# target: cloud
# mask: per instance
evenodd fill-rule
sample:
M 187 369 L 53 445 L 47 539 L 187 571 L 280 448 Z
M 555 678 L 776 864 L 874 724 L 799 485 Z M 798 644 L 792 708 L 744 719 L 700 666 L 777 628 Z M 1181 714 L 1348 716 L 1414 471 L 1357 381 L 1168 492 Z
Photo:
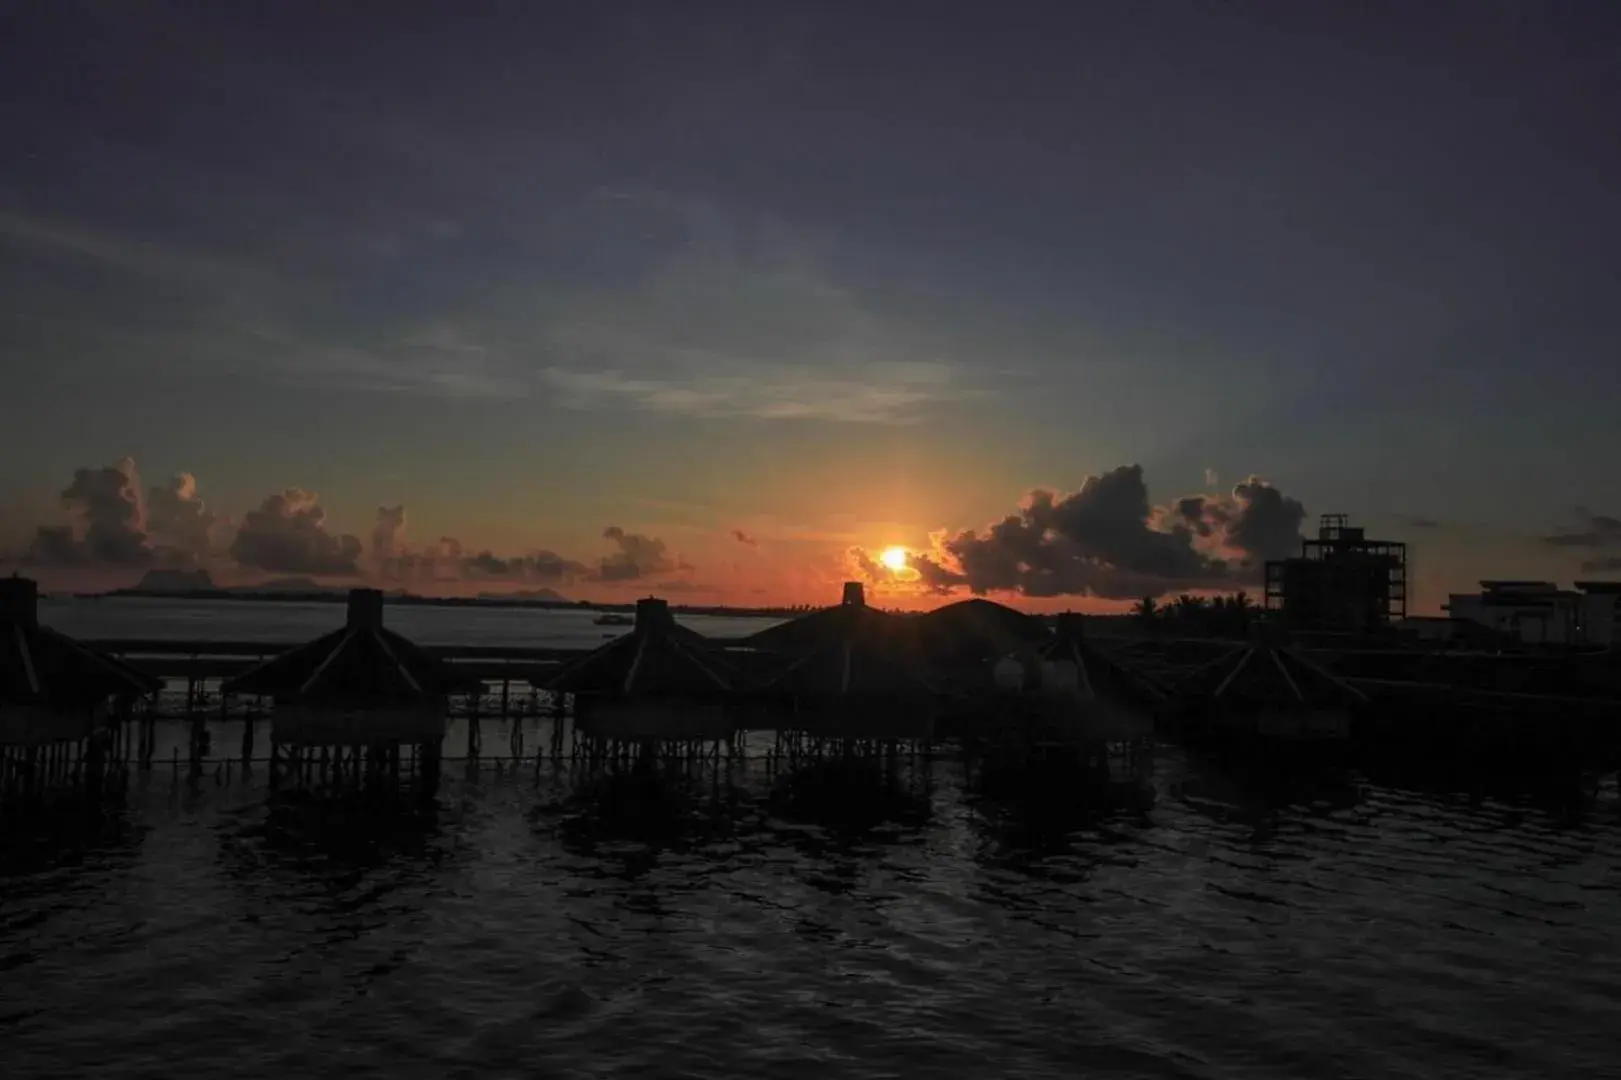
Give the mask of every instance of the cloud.
M 1598 549 L 1615 547 L 1621 549 L 1621 518 L 1598 514 L 1579 508 L 1577 514 L 1585 520 L 1578 528 L 1562 530 L 1542 538 L 1544 543 L 1553 546 Z
M 110 466 L 78 468 L 60 498 L 73 516 L 72 523 L 34 526 L 21 563 L 66 568 L 139 569 L 155 565 L 260 571 L 274 574 L 368 578 L 403 584 L 415 582 L 505 581 L 552 585 L 582 581 L 611 584 L 661 578 L 694 570 L 660 539 L 609 525 L 602 534 L 612 549 L 591 564 L 544 549 L 502 556 L 488 549 L 471 549 L 452 536 L 415 547 L 407 541 L 408 512 L 404 505 L 376 506 L 367 548 L 357 537 L 332 531 L 316 494 L 294 486 L 272 495 L 244 516 L 224 545 L 217 538 L 228 524 L 205 506 L 194 475 L 183 472 L 143 493 L 135 461 L 127 457 Z M 691 591 L 702 587 L 678 579 L 676 587 Z
M 399 505 L 392 507 L 377 507 L 371 537 L 371 555 L 374 565 L 385 566 L 397 559 L 402 552 L 406 517 L 404 505 Z
M 616 545 L 617 550 L 601 558 L 593 576 L 595 580 L 606 583 L 632 581 L 674 572 L 692 570 L 691 566 L 670 555 L 665 542 L 657 538 L 631 533 L 616 525 L 610 525 L 603 532 L 603 537 Z
M 154 555 L 146 530 L 146 508 L 134 459 L 126 457 L 115 464 L 102 467 L 83 467 L 76 470 L 70 484 L 60 492 L 61 503 L 78 518 L 74 526 L 40 526 L 24 561 L 47 565 L 69 566 L 100 565 L 116 567 L 142 567 L 152 564 Z
M 1442 522 L 1437 519 L 1420 515 L 1401 515 L 1400 519 L 1407 527 L 1417 529 L 1438 529 L 1442 527 Z
M 689 363 L 678 375 L 631 375 L 620 369 L 574 370 L 551 367 L 540 370 L 539 377 L 556 395 L 557 404 L 580 411 L 618 404 L 644 410 L 712 419 L 731 418 L 819 421 L 863 424 L 915 422 L 927 405 L 964 395 L 951 389 L 952 371 L 943 365 L 874 363 L 855 376 L 782 365 L 754 365 L 714 356 L 706 363 Z
M 1129 465 L 1087 478 L 1075 492 L 1062 495 L 1041 489 L 1030 492 L 1018 510 L 985 529 L 934 533 L 931 552 L 911 554 L 906 571 L 926 589 L 943 594 L 965 587 L 972 593 L 1013 592 L 1032 597 L 1084 595 L 1115 599 L 1162 595 L 1170 591 L 1254 581 L 1264 560 L 1297 554 L 1304 511 L 1302 504 L 1254 475 L 1233 488 L 1231 494 L 1190 496 L 1163 507 L 1151 506 L 1141 466 Z M 871 581 L 896 581 L 899 576 L 858 547 L 849 554 L 856 569 Z
M 362 551 L 361 542 L 355 536 L 333 534 L 325 528 L 325 514 L 315 494 L 296 487 L 290 487 L 265 499 L 258 509 L 246 513 L 229 549 L 230 556 L 241 567 L 274 573 L 318 575 L 357 575 Z
M 199 494 L 196 478 L 189 471 L 174 474 L 166 485 L 150 487 L 147 496 L 147 530 L 162 555 L 169 556 L 165 561 L 199 565 L 207 561 L 215 550 L 214 530 L 218 522 L 216 515 L 209 511 Z
M 1594 513 L 1579 506 L 1576 512 L 1581 521 L 1577 527 L 1558 531 L 1542 538 L 1544 544 L 1556 547 L 1581 549 L 1593 553 L 1581 563 L 1581 571 L 1603 573 L 1621 570 L 1621 519 L 1614 516 Z
M 922 329 L 879 314 L 870 297 L 845 286 L 833 269 L 834 244 L 774 221 L 655 193 L 618 193 L 593 199 L 561 237 L 597 251 L 616 238 L 638 237 L 623 254 L 627 272 L 614 283 L 552 297 L 547 317 L 535 327 L 546 360 L 536 374 L 558 404 L 573 409 L 626 408 L 706 418 L 746 418 L 876 424 L 916 422 L 938 405 L 973 396 L 961 365 L 949 359 L 944 341 Z
M 404 506 L 377 507 L 372 535 L 371 561 L 374 572 L 383 579 L 406 582 L 413 581 L 493 580 L 555 584 L 570 582 L 585 577 L 589 569 L 583 564 L 544 550 L 525 555 L 501 557 L 486 549 L 470 553 L 456 538 L 446 537 L 415 550 L 406 543 L 407 512 Z
M 732 528 L 730 532 L 731 537 L 738 542 L 747 546 L 754 547 L 758 546 L 759 540 L 740 528 Z

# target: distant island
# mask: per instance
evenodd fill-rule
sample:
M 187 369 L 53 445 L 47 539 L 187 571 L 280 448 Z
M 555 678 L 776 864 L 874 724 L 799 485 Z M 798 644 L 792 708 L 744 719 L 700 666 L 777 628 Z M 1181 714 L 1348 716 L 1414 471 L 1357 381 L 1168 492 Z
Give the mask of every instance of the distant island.
M 295 602 L 343 602 L 351 587 L 326 585 L 307 577 L 284 578 L 242 586 L 222 586 L 215 583 L 205 569 L 155 569 L 147 571 L 137 585 L 87 596 L 134 597 L 199 600 L 245 600 Z M 385 590 L 389 604 L 458 607 L 508 607 L 633 612 L 635 602 L 605 603 L 572 600 L 549 588 L 540 588 L 498 593 L 482 592 L 473 597 L 420 596 L 402 589 Z M 719 606 L 673 606 L 672 610 L 685 614 L 743 617 L 786 617 L 812 610 L 808 606 L 743 608 Z

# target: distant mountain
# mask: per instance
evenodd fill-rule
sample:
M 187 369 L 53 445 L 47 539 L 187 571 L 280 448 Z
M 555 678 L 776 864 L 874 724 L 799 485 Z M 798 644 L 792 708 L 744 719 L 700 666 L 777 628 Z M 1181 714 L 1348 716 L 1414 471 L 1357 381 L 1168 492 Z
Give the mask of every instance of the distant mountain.
M 131 593 L 158 595 L 202 591 L 212 591 L 217 588 L 207 571 L 201 568 L 192 570 L 178 569 L 153 569 L 146 572 L 138 584 L 127 591 Z
M 481 592 L 477 595 L 477 599 L 482 601 L 515 600 L 541 601 L 555 603 L 569 603 L 568 599 L 554 590 L 547 588 L 517 590 L 503 593 Z
M 291 577 L 270 580 L 253 584 L 229 587 L 226 591 L 257 594 L 268 593 L 284 593 L 316 594 L 323 593 L 348 594 L 349 586 L 331 586 L 322 584 L 311 578 L 305 577 Z

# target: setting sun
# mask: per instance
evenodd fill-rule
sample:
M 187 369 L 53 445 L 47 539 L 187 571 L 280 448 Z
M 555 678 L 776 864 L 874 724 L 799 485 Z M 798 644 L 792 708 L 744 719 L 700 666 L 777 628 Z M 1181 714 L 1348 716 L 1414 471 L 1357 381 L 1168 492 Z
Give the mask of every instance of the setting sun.
M 885 549 L 880 556 L 880 562 L 887 568 L 893 571 L 900 571 L 908 568 L 909 552 L 903 547 L 893 546 Z

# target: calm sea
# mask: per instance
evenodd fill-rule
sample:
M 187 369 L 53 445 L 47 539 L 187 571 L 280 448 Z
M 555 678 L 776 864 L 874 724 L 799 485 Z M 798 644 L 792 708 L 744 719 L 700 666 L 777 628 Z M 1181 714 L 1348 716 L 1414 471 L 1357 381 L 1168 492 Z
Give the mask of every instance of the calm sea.
M 194 792 L 157 769 L 111 821 L 42 821 L 7 839 L 0 866 L 0 1075 L 7 1077 L 1040 1077 L 1614 1077 L 1621 1014 L 1621 813 L 1612 784 L 1595 799 L 1523 802 L 1385 786 L 1357 776 L 1254 782 L 1165 747 L 1135 794 L 1111 806 L 1076 789 L 977 796 L 951 761 L 906 766 L 896 777 L 826 789 L 754 761 L 650 788 L 601 789 L 559 763 L 450 779 L 429 815 L 274 809 L 257 781 L 209 779 Z M 48 622 L 85 637 L 190 635 L 294 640 L 337 624 L 341 610 L 231 604 L 219 611 L 96 603 L 49 608 Z M 401 608 L 389 622 L 426 642 L 544 633 L 532 614 Z

